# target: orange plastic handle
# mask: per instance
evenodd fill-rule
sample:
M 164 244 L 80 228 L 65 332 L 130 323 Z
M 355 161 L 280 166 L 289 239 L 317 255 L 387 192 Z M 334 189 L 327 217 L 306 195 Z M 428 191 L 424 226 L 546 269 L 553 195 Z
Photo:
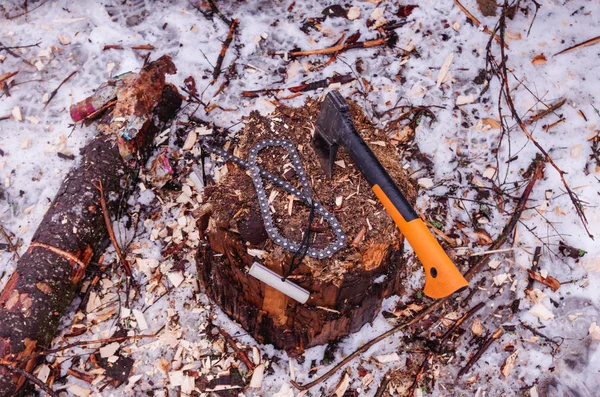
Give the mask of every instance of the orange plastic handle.
M 398 210 L 393 204 L 384 192 L 377 184 L 372 187 L 375 194 L 393 219 L 415 252 L 424 267 L 426 278 L 424 290 L 425 295 L 436 299 L 445 297 L 455 292 L 468 286 L 468 282 L 459 271 L 453 263 L 435 238 L 421 219 L 417 218 L 407 222 Z

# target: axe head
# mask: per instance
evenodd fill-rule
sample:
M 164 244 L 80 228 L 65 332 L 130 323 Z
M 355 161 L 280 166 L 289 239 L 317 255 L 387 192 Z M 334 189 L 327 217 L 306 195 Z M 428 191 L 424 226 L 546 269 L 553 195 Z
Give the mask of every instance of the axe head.
M 333 91 L 328 93 L 321 106 L 314 132 L 313 139 L 313 146 L 321 164 L 328 178 L 332 178 L 334 164 L 339 145 L 343 143 L 343 139 L 346 134 L 353 133 L 354 128 L 349 115 L 349 107 L 342 95 L 338 91 Z

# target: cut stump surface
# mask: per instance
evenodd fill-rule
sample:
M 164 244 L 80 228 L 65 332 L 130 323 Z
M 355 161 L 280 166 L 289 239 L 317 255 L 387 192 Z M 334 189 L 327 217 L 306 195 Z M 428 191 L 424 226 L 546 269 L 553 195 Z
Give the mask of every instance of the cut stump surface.
M 288 139 L 296 144 L 313 191 L 313 198 L 336 216 L 347 236 L 347 246 L 328 259 L 320 260 L 307 257 L 289 279 L 312 294 L 306 304 L 302 305 L 249 275 L 248 271 L 253 262 L 259 262 L 280 275 L 288 270 L 292 257 L 291 253 L 274 244 L 267 236 L 260 213 L 253 183 L 245 170 L 228 162 L 220 171 L 218 182 L 206 189 L 206 204 L 198 214 L 198 221 L 208 241 L 199 251 L 197 264 L 200 280 L 210 298 L 260 342 L 273 345 L 295 355 L 312 346 L 324 344 L 357 331 L 376 316 L 384 298 L 400 293 L 405 275 L 402 253 L 403 237 L 348 156 L 340 148 L 332 181 L 326 178 L 311 144 L 311 136 L 321 103 L 310 101 L 302 108 L 279 107 L 269 118 L 254 113 L 248 118 L 238 143 L 232 144 L 228 151 L 242 158 L 247 158 L 248 151 L 258 141 L 271 138 Z M 414 202 L 417 192 L 405 173 L 395 148 L 383 133 L 374 128 L 357 105 L 351 103 L 351 114 L 356 128 L 410 201 Z M 270 199 L 274 224 L 287 239 L 300 242 L 308 224 L 309 208 L 280 189 L 265 183 L 266 193 Z M 277 175 L 281 175 L 291 183 L 298 183 L 283 148 L 267 148 L 259 153 L 259 166 Z M 322 249 L 335 238 L 328 224 L 316 216 L 312 226 L 311 246 Z

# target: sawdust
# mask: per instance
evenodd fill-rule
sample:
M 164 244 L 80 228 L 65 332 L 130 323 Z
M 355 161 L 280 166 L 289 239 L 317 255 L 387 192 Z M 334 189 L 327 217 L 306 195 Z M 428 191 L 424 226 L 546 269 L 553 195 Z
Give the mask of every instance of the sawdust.
M 308 100 L 303 108 L 280 107 L 268 118 L 254 112 L 246 121 L 246 125 L 236 144 L 229 150 L 239 157 L 246 158 L 251 147 L 260 140 L 271 138 L 284 138 L 296 143 L 304 167 L 309 178 L 314 198 L 335 215 L 348 236 L 347 247 L 335 254 L 331 259 L 318 261 L 308 257 L 303 262 L 310 267 L 314 275 L 336 278 L 345 270 L 366 270 L 362 259 L 364 251 L 376 244 L 390 246 L 399 249 L 400 233 L 393 221 L 380 204 L 365 179 L 356 168 L 347 154 L 340 147 L 332 179 L 327 179 L 311 143 L 312 136 L 320 105 L 318 101 Z M 257 244 L 256 238 L 263 230 L 257 201 L 253 184 L 246 171 L 229 163 L 227 175 L 215 186 L 207 190 L 207 200 L 213 207 L 213 216 L 217 218 L 217 226 L 240 232 L 250 247 L 272 252 L 280 252 L 267 237 Z M 356 128 L 410 201 L 414 202 L 416 191 L 402 167 L 400 157 L 384 133 L 373 126 L 357 104 L 350 103 L 352 118 Z M 271 204 L 275 210 L 273 221 L 284 236 L 295 241 L 300 241 L 308 223 L 309 209 L 299 201 L 294 201 L 290 215 L 290 197 L 284 190 L 265 184 L 267 196 L 275 196 Z M 281 148 L 267 148 L 259 154 L 259 163 L 261 167 L 278 175 L 284 175 L 292 184 L 297 182 L 293 170 L 289 171 L 287 152 Z M 320 248 L 325 247 L 333 240 L 334 236 L 327 223 L 317 217 L 313 223 L 313 237 L 310 245 Z M 350 245 L 364 227 L 367 231 L 362 241 L 356 248 Z

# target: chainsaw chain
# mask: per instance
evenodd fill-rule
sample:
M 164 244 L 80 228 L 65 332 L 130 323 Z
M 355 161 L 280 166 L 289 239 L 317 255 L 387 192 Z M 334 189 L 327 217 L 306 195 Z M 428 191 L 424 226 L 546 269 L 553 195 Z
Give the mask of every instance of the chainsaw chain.
M 315 213 L 320 215 L 331 227 L 336 237 L 335 241 L 322 249 L 313 248 L 309 247 L 305 254 L 316 259 L 329 258 L 345 246 L 346 236 L 341 226 L 333 214 L 328 211 L 320 204 L 313 200 L 312 191 L 309 184 L 307 176 L 295 146 L 291 141 L 283 139 L 267 139 L 259 142 L 250 149 L 247 161 L 235 156 L 222 149 L 212 146 L 205 141 L 201 144 L 206 150 L 249 171 L 257 196 L 262 218 L 268 235 L 274 243 L 295 254 L 299 254 L 303 249 L 302 244 L 289 240 L 281 235 L 274 225 L 263 179 L 280 188 L 288 193 L 297 197 L 309 208 L 313 206 Z M 277 147 L 282 147 L 288 152 L 300 184 L 300 190 L 285 180 L 259 167 L 257 161 L 259 152 L 268 147 Z

